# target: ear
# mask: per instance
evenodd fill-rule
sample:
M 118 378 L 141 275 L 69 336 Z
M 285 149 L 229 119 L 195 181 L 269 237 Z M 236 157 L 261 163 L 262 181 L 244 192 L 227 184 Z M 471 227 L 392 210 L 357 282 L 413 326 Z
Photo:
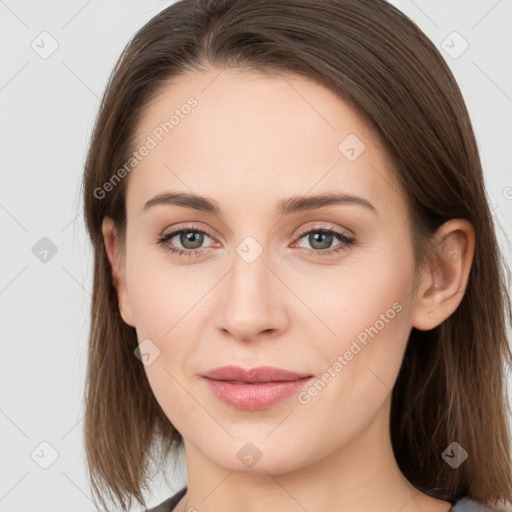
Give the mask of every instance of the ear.
M 419 330 L 429 330 L 439 325 L 455 311 L 461 302 L 465 292 L 473 259 L 475 243 L 475 232 L 471 223 L 465 219 L 451 219 L 442 225 L 435 233 L 434 258 L 429 271 L 423 274 L 420 283 L 415 292 L 416 297 L 412 315 L 412 325 Z
M 132 311 L 128 295 L 126 284 L 125 257 L 124 259 L 123 250 L 113 219 L 105 215 L 102 225 L 102 232 L 107 254 L 111 267 L 113 283 L 116 290 L 119 304 L 120 313 L 125 323 L 134 327 Z

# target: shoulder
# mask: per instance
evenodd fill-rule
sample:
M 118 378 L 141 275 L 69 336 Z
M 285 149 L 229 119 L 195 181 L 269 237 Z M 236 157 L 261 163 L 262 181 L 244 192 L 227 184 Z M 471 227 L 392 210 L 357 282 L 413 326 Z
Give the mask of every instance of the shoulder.
M 186 492 L 188 487 L 184 487 L 172 496 L 167 499 L 158 505 L 148 510 L 147 512 L 171 512 L 181 499 Z
M 502 504 L 492 507 L 489 505 L 485 505 L 478 502 L 472 500 L 467 497 L 457 501 L 453 506 L 450 512 L 512 512 L 512 508 L 511 504 L 502 503 Z

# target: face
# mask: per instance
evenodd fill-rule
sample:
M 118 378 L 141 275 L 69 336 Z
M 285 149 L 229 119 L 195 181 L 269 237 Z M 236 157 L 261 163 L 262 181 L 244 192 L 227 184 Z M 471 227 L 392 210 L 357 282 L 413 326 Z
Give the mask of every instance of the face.
M 128 176 L 126 241 L 119 293 L 124 321 L 135 327 L 142 352 L 148 353 L 145 370 L 156 399 L 187 444 L 215 464 L 231 470 L 284 472 L 316 462 L 354 443 L 378 417 L 386 417 L 391 391 L 398 373 L 411 327 L 414 307 L 414 263 L 407 210 L 389 162 L 376 137 L 347 104 L 327 88 L 294 74 L 275 77 L 218 69 L 186 75 L 165 89 L 148 105 L 138 127 L 136 148 L 152 146 Z M 265 402 L 263 391 L 254 390 L 260 401 L 251 407 L 240 399 L 238 408 L 218 398 L 202 375 L 226 364 L 248 369 L 263 366 L 277 367 L 311 377 L 294 384 L 280 384 L 292 393 L 276 402 Z M 181 193 L 205 197 L 217 207 L 194 208 L 194 203 L 164 195 Z M 262 455 L 253 470 L 242 462 L 243 449 Z M 326 194 L 343 198 L 338 202 L 315 202 L 312 198 Z M 249 393 L 247 385 L 232 385 L 234 397 Z M 277 385 L 267 384 L 266 392 L 275 396 Z M 383 420 L 378 436 L 387 436 Z M 175 112 L 172 128 L 165 124 Z

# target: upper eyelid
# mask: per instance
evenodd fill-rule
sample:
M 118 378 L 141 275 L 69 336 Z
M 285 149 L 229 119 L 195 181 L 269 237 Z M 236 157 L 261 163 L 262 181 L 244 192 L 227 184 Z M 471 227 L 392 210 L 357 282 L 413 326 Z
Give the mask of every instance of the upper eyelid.
M 163 238 L 173 237 L 182 232 L 190 231 L 195 232 L 200 232 L 205 234 L 211 238 L 213 239 L 215 238 L 211 235 L 210 235 L 208 231 L 202 228 L 193 226 L 185 226 L 181 227 L 178 227 L 168 231 L 166 229 L 161 236 Z
M 297 236 L 301 237 L 306 234 L 313 231 L 330 230 L 335 231 L 345 236 L 352 237 L 354 236 L 352 232 L 348 229 L 344 228 L 335 227 L 319 223 L 315 224 L 315 225 L 302 228 L 298 231 Z

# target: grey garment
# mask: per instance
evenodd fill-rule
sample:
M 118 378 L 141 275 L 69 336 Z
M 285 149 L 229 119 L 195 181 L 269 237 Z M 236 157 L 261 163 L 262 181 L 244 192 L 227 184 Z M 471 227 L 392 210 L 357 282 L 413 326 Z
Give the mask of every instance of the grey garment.
M 186 492 L 188 487 L 184 487 L 172 496 L 161 503 L 155 507 L 151 508 L 146 512 L 169 512 L 173 511 L 176 506 Z
M 504 508 L 491 508 L 490 506 L 486 506 L 474 501 L 467 498 L 465 498 L 456 502 L 450 511 L 451 512 L 499 512 L 503 511 L 512 510 L 512 509 L 506 507 Z

